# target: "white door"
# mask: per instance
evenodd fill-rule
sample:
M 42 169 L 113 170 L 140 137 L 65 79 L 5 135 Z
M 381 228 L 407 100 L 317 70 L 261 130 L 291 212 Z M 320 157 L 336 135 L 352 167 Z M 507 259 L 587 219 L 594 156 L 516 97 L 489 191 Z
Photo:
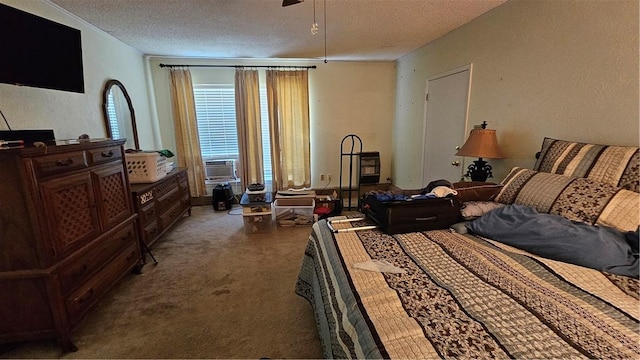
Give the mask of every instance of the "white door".
M 472 65 L 470 64 L 434 76 L 427 79 L 425 100 L 425 129 L 423 153 L 423 187 L 433 180 L 444 179 L 454 182 L 458 182 L 466 171 L 462 157 L 455 156 L 458 147 L 462 146 L 466 138 L 466 129 L 468 110 L 468 102 L 470 93 L 471 73 Z

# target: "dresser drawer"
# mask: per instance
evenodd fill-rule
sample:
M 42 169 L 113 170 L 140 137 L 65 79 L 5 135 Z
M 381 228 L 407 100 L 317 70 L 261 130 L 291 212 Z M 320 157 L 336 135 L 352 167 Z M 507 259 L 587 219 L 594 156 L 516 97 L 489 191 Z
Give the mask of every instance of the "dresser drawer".
M 117 160 L 122 159 L 122 150 L 120 146 L 111 147 L 98 149 L 91 149 L 87 151 L 90 164 L 97 164 Z
M 65 304 L 67 310 L 68 318 L 71 324 L 75 324 L 93 304 L 97 302 L 127 271 L 131 269 L 140 262 L 140 254 L 137 242 L 130 245 L 126 250 L 121 253 L 79 288 L 66 297 Z
M 151 244 L 156 238 L 160 232 L 158 221 L 155 221 L 150 224 L 146 226 L 143 230 L 142 238 L 144 242 L 147 246 Z
M 177 187 L 176 187 L 164 195 L 158 198 L 157 202 L 158 210 L 157 208 L 158 213 L 162 215 L 164 213 L 170 209 L 170 208 L 179 203 L 180 199 L 180 194 Z
M 185 177 L 184 181 L 182 178 L 179 182 L 179 186 L 183 201 L 184 200 L 186 200 L 190 198 L 190 193 L 188 183 Z
M 84 168 L 88 167 L 84 151 L 76 151 L 74 152 L 69 152 L 62 154 L 45 155 L 32 158 L 33 167 L 37 177 L 44 177 Z
M 102 267 L 119 252 L 126 247 L 136 243 L 136 235 L 133 224 L 128 224 L 126 227 L 107 237 L 102 241 L 87 252 L 80 254 L 78 259 L 69 265 L 62 268 L 58 275 L 62 293 L 66 294 L 85 281 L 94 273 Z
M 146 226 L 157 219 L 157 210 L 155 202 L 150 202 L 140 209 L 139 216 L 139 220 L 142 225 L 142 226 Z
M 159 184 L 154 187 L 154 194 L 156 198 L 159 198 L 172 191 L 178 188 L 178 185 L 176 177 L 172 177 L 167 179 L 166 179 Z
M 183 208 L 180 203 L 176 203 L 173 207 L 160 216 L 160 225 L 162 229 L 167 229 L 173 222 L 174 221 L 181 216 L 184 210 L 184 206 Z

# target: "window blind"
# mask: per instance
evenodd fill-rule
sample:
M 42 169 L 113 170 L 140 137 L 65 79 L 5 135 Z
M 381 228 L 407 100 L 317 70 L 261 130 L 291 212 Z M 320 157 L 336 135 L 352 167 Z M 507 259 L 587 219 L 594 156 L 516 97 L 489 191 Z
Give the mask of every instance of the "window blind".
M 120 130 L 117 118 L 116 110 L 112 92 L 109 92 L 107 96 L 108 96 L 107 105 L 107 114 L 109 121 L 111 132 L 111 136 L 113 139 L 117 139 L 121 138 L 119 129 Z
M 194 85 L 194 97 L 202 159 L 239 159 L 237 133 L 235 103 L 235 90 L 233 84 L 203 85 Z M 263 151 L 263 162 L 265 183 L 270 185 L 272 178 L 270 143 L 266 87 L 260 86 L 260 93 L 261 122 Z
M 201 152 L 203 159 L 238 159 L 238 148 L 235 103 L 235 91 L 233 85 L 196 85 L 194 88 L 194 96 Z
M 269 118 L 267 97 L 266 86 L 260 85 L 260 96 L 261 118 L 262 142 L 263 152 L 263 156 L 264 178 L 266 183 L 270 184 L 272 180 L 271 151 L 270 141 Z

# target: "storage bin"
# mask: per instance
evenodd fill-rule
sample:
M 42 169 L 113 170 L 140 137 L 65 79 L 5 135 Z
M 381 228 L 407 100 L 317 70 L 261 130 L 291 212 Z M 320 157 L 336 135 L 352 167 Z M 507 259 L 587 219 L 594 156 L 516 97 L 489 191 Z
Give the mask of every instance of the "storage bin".
M 264 233 L 272 231 L 272 212 L 271 211 L 267 212 L 261 212 L 245 214 L 243 212 L 243 217 L 245 233 L 246 234 Z
M 303 197 L 301 198 L 279 198 L 274 201 L 274 209 L 276 221 L 279 226 L 311 225 L 313 222 L 313 215 L 315 204 L 315 198 Z
M 260 191 L 251 191 L 247 189 L 246 188 L 245 194 L 247 194 L 248 200 L 250 202 L 265 202 L 266 200 L 267 189 Z
M 249 214 L 272 212 L 271 206 L 271 204 L 257 204 L 255 205 L 243 205 L 243 214 Z
M 159 180 L 165 177 L 167 173 L 166 161 L 165 157 L 156 152 L 140 152 L 138 153 L 125 153 L 125 158 L 128 172 L 129 182 L 132 183 L 151 183 Z

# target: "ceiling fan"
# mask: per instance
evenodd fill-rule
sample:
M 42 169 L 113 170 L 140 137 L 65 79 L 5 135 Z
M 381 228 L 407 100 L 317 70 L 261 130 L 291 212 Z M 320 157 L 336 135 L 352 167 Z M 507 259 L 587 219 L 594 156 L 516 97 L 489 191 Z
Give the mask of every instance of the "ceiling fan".
M 300 3 L 304 1 L 305 0 L 283 0 L 282 5 L 282 7 L 284 7 Z

